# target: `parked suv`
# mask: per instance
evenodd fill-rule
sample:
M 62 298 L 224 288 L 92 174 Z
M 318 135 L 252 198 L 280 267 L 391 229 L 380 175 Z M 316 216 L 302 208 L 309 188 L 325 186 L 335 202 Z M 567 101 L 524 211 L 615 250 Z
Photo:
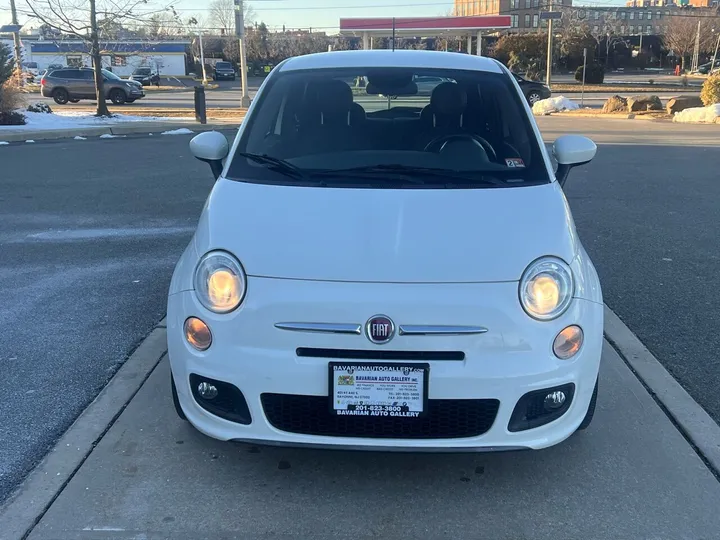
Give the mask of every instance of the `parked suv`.
M 220 61 L 215 64 L 215 67 L 213 79 L 217 81 L 221 79 L 229 79 L 234 81 L 236 78 L 236 73 L 231 63 L 230 62 Z
M 160 82 L 160 75 L 156 71 L 149 67 L 141 67 L 136 69 L 135 69 L 130 77 L 130 80 L 140 82 L 143 86 L 148 85 L 155 85 L 159 86 Z
M 82 99 L 96 99 L 94 72 L 93 68 L 65 68 L 48 73 L 41 79 L 41 93 L 43 97 L 52 97 L 57 104 L 76 103 Z M 144 97 L 144 92 L 140 83 L 122 79 L 110 71 L 102 70 L 105 81 L 104 87 L 106 99 L 110 99 L 116 105 L 133 102 Z

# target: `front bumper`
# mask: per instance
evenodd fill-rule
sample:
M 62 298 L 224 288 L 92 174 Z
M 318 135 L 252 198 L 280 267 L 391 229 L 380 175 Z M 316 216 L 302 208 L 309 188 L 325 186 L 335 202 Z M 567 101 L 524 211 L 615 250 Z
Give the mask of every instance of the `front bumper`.
M 280 445 L 416 451 L 490 451 L 524 448 L 539 449 L 562 442 L 576 430 L 586 414 L 597 378 L 602 347 L 603 305 L 578 298 L 561 318 L 548 322 L 533 321 L 523 312 L 517 301 L 517 283 L 469 284 L 401 284 L 312 282 L 250 278 L 247 297 L 242 307 L 229 315 L 214 315 L 200 306 L 191 290 L 169 296 L 167 324 L 169 355 L 180 404 L 189 421 L 200 431 L 213 438 Z M 443 438 L 378 438 L 300 433 L 277 429 L 268 415 L 267 395 L 305 396 L 316 403 L 328 399 L 328 358 L 297 356 L 299 347 L 337 350 L 464 351 L 465 360 L 431 360 L 428 399 L 437 403 L 459 400 L 496 400 L 500 403 L 488 429 L 478 436 Z M 480 325 L 489 328 L 486 334 L 465 336 L 418 336 L 398 335 L 387 345 L 374 345 L 363 335 L 337 335 L 286 331 L 275 328 L 275 323 L 288 321 L 362 323 L 380 311 L 390 316 L 398 324 Z M 508 427 L 517 402 L 526 393 L 572 383 L 575 393 L 566 412 L 559 418 L 542 426 L 513 432 Z M 218 417 L 199 405 L 191 391 L 191 374 L 229 383 L 242 391 L 252 422 L 247 426 Z M 586 336 L 582 350 L 570 361 L 559 360 L 552 354 L 552 340 L 568 324 L 580 324 Z M 198 316 L 210 326 L 214 344 L 204 353 L 190 348 L 183 336 L 183 324 L 188 316 Z M 319 415 L 317 407 L 306 410 Z

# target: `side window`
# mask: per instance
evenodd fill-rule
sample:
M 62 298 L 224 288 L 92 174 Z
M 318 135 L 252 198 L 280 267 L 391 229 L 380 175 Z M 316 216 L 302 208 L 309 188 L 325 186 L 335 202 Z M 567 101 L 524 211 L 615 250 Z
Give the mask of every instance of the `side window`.
M 81 72 L 78 70 L 68 70 L 66 73 L 65 78 L 74 80 L 83 78 L 82 77 Z
M 94 72 L 92 71 L 87 70 L 81 72 L 82 74 L 82 78 L 85 80 L 94 80 Z
M 67 70 L 56 70 L 52 72 L 52 76 L 58 78 L 67 78 Z

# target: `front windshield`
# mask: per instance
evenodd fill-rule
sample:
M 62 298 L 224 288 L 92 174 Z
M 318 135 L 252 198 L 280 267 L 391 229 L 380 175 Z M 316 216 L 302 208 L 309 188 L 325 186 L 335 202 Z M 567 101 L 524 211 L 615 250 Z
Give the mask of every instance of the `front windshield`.
M 300 70 L 277 74 L 268 84 L 248 122 L 228 171 L 228 178 L 242 181 L 315 185 L 338 187 L 354 187 L 365 182 L 374 174 L 373 187 L 415 187 L 419 185 L 447 187 L 512 187 L 550 182 L 541 151 L 523 103 L 506 75 L 479 71 L 398 68 Z M 384 185 L 380 178 L 389 178 Z
M 117 75 L 107 70 L 103 69 L 102 72 L 104 76 L 108 79 L 115 80 L 122 80 Z
M 138 75 L 149 75 L 151 72 L 152 71 L 148 68 L 139 68 L 134 71 L 133 74 Z

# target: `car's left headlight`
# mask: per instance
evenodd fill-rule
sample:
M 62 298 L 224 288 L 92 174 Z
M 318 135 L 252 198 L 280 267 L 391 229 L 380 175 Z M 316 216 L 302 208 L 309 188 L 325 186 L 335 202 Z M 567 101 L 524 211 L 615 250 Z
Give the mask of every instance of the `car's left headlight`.
M 572 272 L 568 265 L 562 260 L 552 257 L 545 257 L 532 262 L 523 274 L 519 287 L 519 295 L 522 306 L 528 315 L 536 319 L 545 321 L 555 319 L 564 313 L 570 305 L 574 290 L 574 284 Z
M 247 280 L 245 272 L 239 261 L 227 252 L 221 251 L 211 251 L 202 258 L 196 268 L 193 282 L 198 299 L 204 307 L 216 313 L 227 313 L 232 311 L 240 305 L 245 297 Z

